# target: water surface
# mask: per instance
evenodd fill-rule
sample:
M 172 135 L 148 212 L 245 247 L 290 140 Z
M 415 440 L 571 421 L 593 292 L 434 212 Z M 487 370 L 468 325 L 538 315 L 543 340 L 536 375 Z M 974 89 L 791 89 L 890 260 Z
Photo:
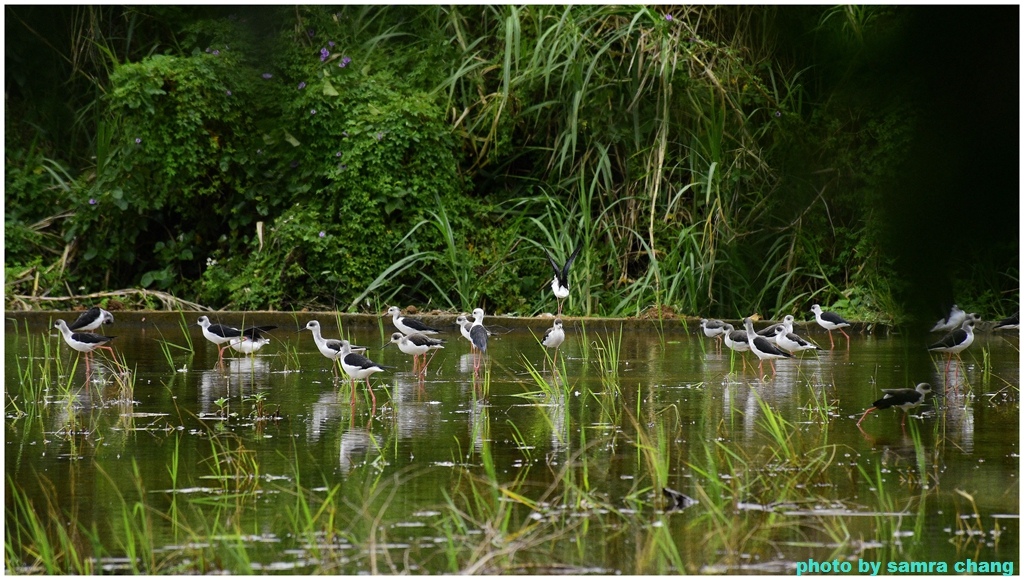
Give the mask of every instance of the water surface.
M 100 568 L 153 572 L 277 571 L 296 573 L 430 572 L 537 573 L 790 573 L 807 561 L 890 562 L 999 562 L 1019 573 L 1019 338 L 986 332 L 952 366 L 924 349 L 937 336 L 863 333 L 837 339 L 836 348 L 780 362 L 760 376 L 752 353 L 745 362 L 679 321 L 566 320 L 567 341 L 559 351 L 561 374 L 553 377 L 538 339 L 551 321 L 488 318 L 493 331 L 481 374 L 476 377 L 468 343 L 442 318 L 448 342 L 422 379 L 412 372 L 412 358 L 385 344 L 393 331 L 390 320 L 325 314 L 221 314 L 211 317 L 227 324 L 276 324 L 271 343 L 252 358 L 228 351 L 223 366 L 197 326 L 187 327 L 191 348 L 177 313 L 116 313 L 117 324 L 105 327 L 128 372 L 101 356 L 87 381 L 84 365 L 51 327 L 58 313 L 8 314 L 5 337 L 7 520 L 12 569 L 36 571 L 27 537 L 10 532 L 27 517 L 13 509 L 12 489 L 23 492 L 41 514 L 49 502 L 82 533 L 75 540 Z M 297 330 L 316 317 L 326 337 L 348 336 L 374 360 L 394 368 L 371 379 L 378 403 L 373 406 L 363 386 L 336 379 L 309 332 Z M 899 410 L 875 411 L 857 428 L 857 420 L 884 389 L 909 387 L 929 381 L 943 397 L 931 398 L 902 425 Z M 128 539 L 144 534 L 150 539 L 149 555 L 129 557 Z M 684 509 L 670 509 L 665 486 L 698 501 Z M 809 326 L 797 329 L 827 348 L 828 336 Z

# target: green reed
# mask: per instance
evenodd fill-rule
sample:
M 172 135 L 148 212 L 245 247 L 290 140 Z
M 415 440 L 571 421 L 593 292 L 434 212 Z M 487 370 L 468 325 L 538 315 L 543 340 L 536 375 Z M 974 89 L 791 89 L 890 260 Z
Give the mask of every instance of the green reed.
M 621 390 L 619 376 L 620 355 L 623 335 L 621 323 L 617 334 L 613 333 L 604 336 L 596 335 L 592 346 L 595 352 L 595 365 L 601 373 L 602 386 L 618 394 Z

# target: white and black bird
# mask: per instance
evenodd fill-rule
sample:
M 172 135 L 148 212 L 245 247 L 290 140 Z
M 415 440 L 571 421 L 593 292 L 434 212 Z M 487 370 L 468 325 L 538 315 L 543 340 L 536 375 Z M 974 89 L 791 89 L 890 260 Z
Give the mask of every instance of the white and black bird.
M 392 306 L 387 309 L 387 314 L 391 315 L 395 327 L 402 333 L 407 335 L 415 333 L 426 335 L 438 334 L 440 332 L 418 320 L 411 318 L 402 316 L 399 307 Z
M 719 349 L 721 345 L 721 338 L 726 334 L 725 325 L 723 321 L 715 319 L 710 320 L 703 318 L 700 321 L 700 325 L 704 335 L 708 338 L 716 339 L 716 345 Z
M 759 358 L 759 373 L 763 375 L 763 360 L 769 360 L 774 375 L 775 371 L 774 360 L 794 357 L 791 353 L 782 350 L 766 338 L 757 334 L 754 330 L 752 321 L 749 317 L 744 319 L 744 324 L 748 337 L 748 342 L 750 349 Z
M 400 332 L 392 333 L 390 342 L 385 345 L 396 344 L 402 352 L 413 356 L 414 368 L 414 372 L 418 372 L 422 375 L 426 370 L 428 362 L 425 356 L 428 352 L 440 350 L 444 348 L 444 340 L 432 338 L 420 333 L 414 333 L 406 335 Z M 418 367 L 417 363 L 420 356 L 424 356 L 422 368 Z
M 246 348 L 254 351 L 266 343 L 255 346 L 257 341 L 262 338 L 259 333 L 277 328 L 273 325 L 248 327 L 244 330 L 221 324 L 213 324 L 206 315 L 198 317 L 197 325 L 201 327 L 205 338 L 219 347 L 219 363 L 223 362 L 223 351 L 234 343 L 242 347 L 234 349 L 244 353 Z M 247 336 L 252 344 L 247 346 L 240 344 L 245 340 Z
M 553 323 L 552 327 L 547 330 L 543 336 L 541 342 L 542 346 L 552 349 L 557 350 L 564 341 L 565 337 L 562 320 L 560 318 L 556 318 Z
M 996 324 L 993 328 L 993 330 L 1004 330 L 1019 329 L 1019 311 L 1011 316 L 1003 319 Z
M 483 356 L 486 352 L 488 336 L 489 333 L 483 325 L 484 311 L 482 308 L 475 308 L 472 314 L 474 318 L 472 325 L 469 331 L 471 343 L 477 351 L 477 355 L 474 358 L 474 375 L 478 371 Z
M 580 244 L 571 254 L 567 261 L 561 267 L 551 254 L 545 250 L 546 255 L 554 272 L 554 276 L 551 285 L 552 292 L 556 298 L 558 305 L 557 317 L 561 315 L 563 302 L 569 294 L 569 275 L 570 267 L 583 247 Z
M 929 346 L 928 351 L 944 353 L 948 355 L 945 369 L 947 373 L 953 355 L 957 355 L 971 345 L 974 340 L 974 335 L 973 328 L 976 323 L 976 317 L 973 313 L 966 316 L 961 327 L 946 335 L 939 341 Z
M 93 306 L 84 312 L 72 323 L 67 327 L 73 331 L 86 331 L 90 332 L 98 329 L 104 324 L 111 324 L 115 321 L 113 315 L 109 312 L 97 306 Z
M 724 338 L 725 345 L 732 350 L 740 353 L 749 351 L 748 334 L 744 331 L 734 329 L 732 324 L 726 323 L 722 325 L 725 331 Z
M 554 351 L 552 359 L 553 368 L 553 372 L 557 372 L 557 367 L 558 349 L 565 340 L 565 333 L 563 327 L 563 323 L 560 318 L 556 318 L 553 322 L 552 327 L 548 328 L 541 339 L 541 345 Z
M 858 427 L 870 412 L 877 410 L 882 410 L 890 408 L 899 408 L 904 411 L 904 415 L 902 424 L 905 425 L 906 417 L 910 410 L 919 407 L 923 402 L 927 394 L 932 392 L 932 388 L 930 384 L 926 383 L 920 383 L 913 389 L 906 388 L 902 389 L 883 389 L 883 397 L 873 402 L 872 407 L 866 410 L 857 423 Z
M 820 347 L 808 341 L 796 334 L 792 330 L 792 323 L 794 319 L 791 315 L 787 315 L 781 327 L 776 327 L 776 339 L 775 344 L 780 348 L 794 354 L 806 350 L 820 350 Z
M 815 315 L 816 320 L 818 324 L 829 332 L 831 348 L 834 348 L 834 340 L 832 334 L 832 330 L 839 330 L 847 338 L 847 347 L 849 347 L 849 337 L 843 329 L 851 324 L 835 313 L 828 311 L 823 311 L 819 304 L 814 304 L 811 310 Z
M 785 327 L 784 323 L 780 322 L 781 323 L 776 323 L 757 331 L 758 335 L 766 339 L 773 344 L 775 344 L 777 335 L 776 332 L 778 328 L 783 328 Z
M 353 352 L 349 341 L 342 339 L 342 345 L 341 366 L 346 375 L 350 377 L 352 389 L 352 402 L 355 403 L 355 380 L 365 380 L 375 407 L 375 397 L 368 377 L 377 372 L 381 372 L 391 367 L 374 362 L 361 354 Z
M 953 304 L 949 314 L 946 318 L 939 320 L 930 330 L 930 332 L 948 332 L 960 327 L 966 318 L 966 313 L 955 304 Z
M 472 324 L 465 315 L 459 315 L 456 320 L 456 325 L 458 326 L 460 333 L 471 345 L 471 349 L 476 349 L 472 344 L 472 340 L 470 334 L 470 329 L 472 328 Z
M 54 327 L 59 329 L 65 342 L 74 350 L 84 353 L 86 357 L 87 374 L 89 374 L 91 368 L 90 363 L 90 356 L 92 352 L 98 348 L 108 349 L 113 356 L 115 354 L 112 348 L 105 345 L 117 337 L 111 336 L 105 336 L 87 332 L 74 332 L 69 328 L 64 320 L 59 319 L 55 321 Z
M 319 351 L 323 356 L 331 360 L 333 372 L 337 374 L 337 365 L 335 363 L 339 361 L 342 355 L 342 341 L 337 339 L 328 339 L 323 337 L 320 323 L 316 320 L 311 320 L 302 328 L 298 332 L 305 330 L 310 330 Z M 350 345 L 350 351 L 357 352 L 365 351 L 365 347 L 356 347 Z
M 251 355 L 270 342 L 270 339 L 262 336 L 259 328 L 254 327 L 242 330 L 242 335 L 229 341 L 227 346 L 238 352 Z

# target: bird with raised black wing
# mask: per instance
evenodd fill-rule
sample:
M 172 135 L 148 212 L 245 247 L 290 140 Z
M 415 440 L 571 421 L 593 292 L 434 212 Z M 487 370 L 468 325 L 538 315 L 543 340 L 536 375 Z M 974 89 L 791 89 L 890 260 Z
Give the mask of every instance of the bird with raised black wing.
M 545 250 L 546 255 L 554 272 L 554 276 L 551 285 L 552 292 L 556 298 L 558 305 L 557 317 L 561 315 L 564 300 L 569 294 L 569 275 L 570 267 L 583 247 L 580 244 L 571 254 L 566 262 L 561 267 L 551 254 L 551 253 Z

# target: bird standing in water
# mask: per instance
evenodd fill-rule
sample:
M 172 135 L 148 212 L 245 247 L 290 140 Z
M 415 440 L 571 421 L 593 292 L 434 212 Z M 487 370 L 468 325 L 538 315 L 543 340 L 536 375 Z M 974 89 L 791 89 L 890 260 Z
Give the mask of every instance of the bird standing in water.
M 927 383 L 920 383 L 913 389 L 883 389 L 884 396 L 873 403 L 871 408 L 867 409 L 857 423 L 858 427 L 871 411 L 892 408 L 899 408 L 905 411 L 902 424 L 905 425 L 906 417 L 910 410 L 916 408 L 922 404 L 926 395 L 932 391 L 931 386 Z
M 113 348 L 105 345 L 116 337 L 110 336 L 105 336 L 87 332 L 73 332 L 69 328 L 64 320 L 59 319 L 55 322 L 54 327 L 59 329 L 66 343 L 72 348 L 77 351 L 85 354 L 86 362 L 86 374 L 89 375 L 91 370 L 90 360 L 92 351 L 101 348 L 109 350 L 113 356 L 114 354 Z

